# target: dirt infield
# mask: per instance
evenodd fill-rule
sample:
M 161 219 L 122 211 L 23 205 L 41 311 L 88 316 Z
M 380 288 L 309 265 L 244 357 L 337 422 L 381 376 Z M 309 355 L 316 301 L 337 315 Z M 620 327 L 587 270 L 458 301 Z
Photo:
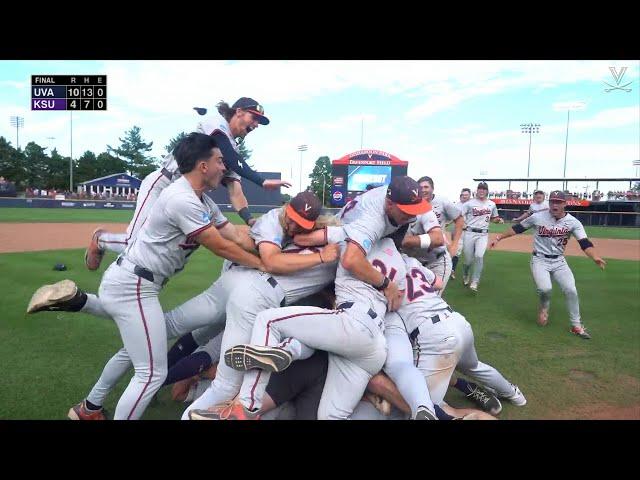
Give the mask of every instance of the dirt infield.
M 81 248 L 87 246 L 92 232 L 101 224 L 95 223 L 5 223 L 0 225 L 0 253 L 51 250 Z M 640 241 L 636 240 L 608 239 L 595 239 L 594 243 L 601 255 L 605 258 L 628 260 L 640 260 Z M 496 250 L 520 252 L 532 252 L 532 236 L 528 235 L 520 235 L 499 243 Z M 584 255 L 574 238 L 567 244 L 566 255 Z M 108 224 L 107 229 L 113 233 L 126 231 L 127 224 Z
M 0 253 L 50 250 L 71 249 L 87 247 L 90 241 L 93 231 L 100 226 L 105 226 L 97 223 L 1 223 L 0 228 Z M 121 224 L 113 223 L 105 227 L 112 233 L 125 232 L 128 224 Z

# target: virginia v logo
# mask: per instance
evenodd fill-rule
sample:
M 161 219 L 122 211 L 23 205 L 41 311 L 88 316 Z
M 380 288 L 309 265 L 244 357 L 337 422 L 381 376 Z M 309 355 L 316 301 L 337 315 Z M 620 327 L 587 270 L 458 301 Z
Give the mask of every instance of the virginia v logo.
M 627 92 L 631 92 L 631 88 L 625 88 L 633 82 L 629 82 L 624 85 L 620 85 L 621 81 L 625 74 L 627 67 L 621 67 L 619 72 L 616 67 L 609 67 L 609 68 L 616 84 L 616 86 L 610 84 L 606 82 L 602 82 L 611 87 L 604 90 L 608 93 L 613 90 L 622 90 Z

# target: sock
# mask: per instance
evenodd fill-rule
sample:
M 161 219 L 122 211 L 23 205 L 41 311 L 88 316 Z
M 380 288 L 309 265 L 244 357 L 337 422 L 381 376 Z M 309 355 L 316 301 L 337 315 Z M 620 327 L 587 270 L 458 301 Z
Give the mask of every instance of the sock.
M 452 260 L 452 271 L 455 272 L 459 260 L 459 256 L 454 256 Z
M 454 418 L 453 416 L 449 415 L 442 409 L 437 405 L 434 405 L 435 413 L 439 421 L 440 420 L 453 420 Z
M 200 373 L 212 365 L 212 360 L 209 354 L 203 350 L 192 354 L 182 359 L 170 368 L 163 386 L 167 386 L 184 379 L 192 377 Z
M 198 348 L 199 345 L 196 343 L 191 332 L 178 339 L 168 352 L 168 368 L 170 368 L 174 365 L 181 359 L 189 355 Z
M 88 410 L 95 411 L 102 409 L 102 406 L 99 406 L 94 404 L 87 400 L 85 400 L 85 405 Z

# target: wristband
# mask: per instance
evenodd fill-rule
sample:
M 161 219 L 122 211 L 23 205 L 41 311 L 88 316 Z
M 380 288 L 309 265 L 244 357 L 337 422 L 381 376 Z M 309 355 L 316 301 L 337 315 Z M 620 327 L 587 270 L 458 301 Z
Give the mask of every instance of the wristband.
M 431 243 L 431 239 L 428 233 L 426 233 L 418 236 L 420 239 L 420 248 L 424 249 L 428 249 Z
M 381 285 L 377 287 L 373 287 L 380 291 L 382 291 L 384 290 L 389 286 L 390 282 L 389 278 L 385 276 Z
M 248 224 L 249 220 L 251 220 L 253 218 L 247 207 L 244 207 L 238 211 L 239 216 Z

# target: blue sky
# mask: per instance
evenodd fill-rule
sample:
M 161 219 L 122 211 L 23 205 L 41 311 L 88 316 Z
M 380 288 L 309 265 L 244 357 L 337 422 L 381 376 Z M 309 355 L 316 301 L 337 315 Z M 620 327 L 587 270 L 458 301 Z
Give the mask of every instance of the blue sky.
M 0 134 L 16 145 L 15 129 L 8 124 L 11 114 L 25 117 L 25 127 L 20 133 L 20 145 L 33 141 L 70 154 L 70 112 L 30 112 L 30 75 L 35 74 L 106 74 L 108 78 L 108 112 L 74 112 L 73 117 L 73 154 L 76 158 L 88 149 L 98 153 L 118 144 L 118 138 L 133 125 L 141 126 L 144 139 L 154 142 L 153 154 L 161 155 L 168 140 L 181 131 L 192 131 L 199 118 L 191 108 L 196 105 L 212 108 L 221 98 L 232 104 L 239 96 L 250 96 L 261 102 L 272 122 L 247 136 L 247 145 L 254 151 L 251 161 L 257 170 L 281 172 L 283 177 L 294 179 L 294 190 L 298 189 L 300 158 L 297 145 L 310 145 L 303 158 L 303 187 L 317 157 L 325 154 L 333 160 L 360 148 L 361 123 L 364 119 L 364 148 L 384 150 L 410 162 L 409 174 L 415 178 L 427 174 L 435 179 L 436 191 L 454 199 L 462 186 L 473 186 L 472 178 L 480 176 L 497 177 L 526 176 L 529 136 L 520 132 L 520 123 L 541 123 L 540 133 L 533 135 L 531 154 L 531 176 L 561 176 L 564 159 L 567 114 L 561 103 L 583 101 L 584 108 L 571 112 L 567 158 L 567 176 L 634 176 L 633 160 L 640 159 L 640 61 L 147 61 L 0 61 Z M 605 81 L 616 85 L 609 67 L 628 67 L 621 84 L 630 83 L 631 92 L 617 91 L 605 92 Z M 604 185 L 600 189 L 626 188 L 624 184 Z M 584 190 L 586 182 L 577 182 L 569 187 Z M 494 184 L 490 190 L 506 190 L 506 185 Z M 560 187 L 550 183 L 545 189 Z

